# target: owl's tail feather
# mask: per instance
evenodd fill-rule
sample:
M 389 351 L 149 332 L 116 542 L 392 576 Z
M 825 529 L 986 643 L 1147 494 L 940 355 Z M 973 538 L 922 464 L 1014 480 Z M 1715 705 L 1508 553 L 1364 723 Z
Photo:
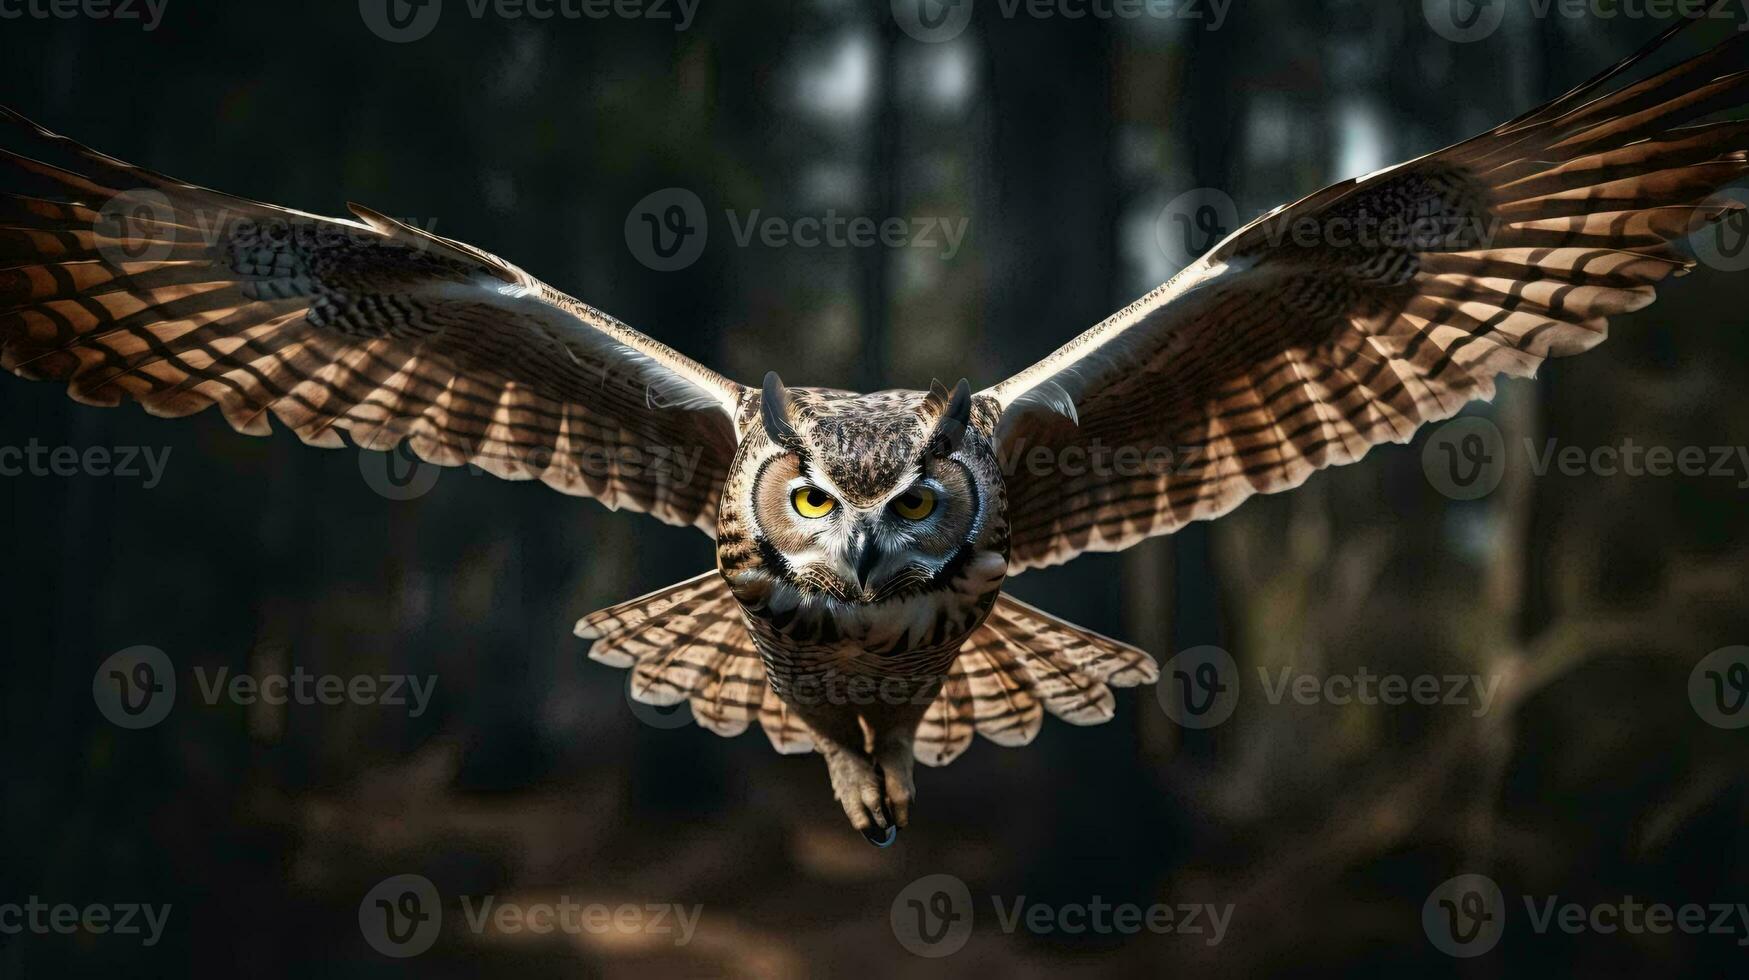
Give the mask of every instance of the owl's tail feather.
M 760 657 L 740 617 L 738 606 L 718 572 L 712 571 L 591 614 L 577 623 L 575 635 L 593 641 L 590 658 L 613 667 L 632 668 L 627 691 L 635 701 L 667 707 L 688 701 L 697 724 L 721 736 L 739 736 L 756 716 L 773 746 L 783 754 L 810 752 L 814 747 L 810 731 L 769 689 Z
M 1063 621 L 1006 595 L 1001 595 L 983 625 L 966 642 L 916 733 L 915 758 L 929 766 L 944 766 L 968 749 L 974 732 L 1002 746 L 1028 745 L 1040 730 L 1044 711 L 1076 725 L 1100 724 L 1113 718 L 1115 703 L 1110 688 L 1152 683 L 1158 677 L 1158 666 L 1147 652 Z

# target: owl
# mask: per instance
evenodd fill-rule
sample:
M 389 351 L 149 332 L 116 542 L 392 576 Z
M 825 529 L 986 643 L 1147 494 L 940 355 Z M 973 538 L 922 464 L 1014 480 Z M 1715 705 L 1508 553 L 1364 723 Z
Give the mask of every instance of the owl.
M 1497 376 L 1532 376 L 1545 359 L 1585 351 L 1605 339 L 1608 317 L 1648 306 L 1658 284 L 1695 264 L 1676 244 L 1713 221 L 1744 216 L 1719 190 L 1749 173 L 1749 123 L 1704 120 L 1745 103 L 1744 36 L 1633 85 L 1618 79 L 1681 30 L 1680 23 L 1635 56 L 1553 102 L 1456 146 L 1313 194 L 1238 229 L 1178 275 L 1019 374 L 976 392 L 969 383 L 863 394 L 822 387 L 738 384 L 489 254 L 352 204 L 352 218 L 326 218 L 247 201 L 122 164 L 5 112 L 3 131 L 28 152 L 0 150 L 0 364 L 24 378 L 61 381 L 78 402 L 109 407 L 131 397 L 156 416 L 184 416 L 214 405 L 237 432 L 266 435 L 273 419 L 316 447 L 407 448 L 432 464 L 473 466 L 699 529 L 716 540 L 716 568 L 581 619 L 593 659 L 630 671 L 630 692 L 642 702 L 688 706 L 699 725 L 726 737 L 758 725 L 779 753 L 819 753 L 848 822 L 875 844 L 890 844 L 912 814 L 915 763 L 945 766 L 980 736 L 1006 747 L 1030 743 L 1047 713 L 1077 725 L 1111 719 L 1115 689 L 1156 681 L 1156 662 L 1142 650 L 1058 619 L 1003 593 L 1007 576 L 1132 544 L 1228 512 L 1254 494 L 1280 492 L 1493 395 Z

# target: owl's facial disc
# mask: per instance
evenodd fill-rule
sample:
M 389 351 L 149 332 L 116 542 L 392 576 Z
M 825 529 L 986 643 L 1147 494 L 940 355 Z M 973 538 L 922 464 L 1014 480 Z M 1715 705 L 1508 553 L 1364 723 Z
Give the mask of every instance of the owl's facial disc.
M 755 511 L 761 537 L 783 560 L 788 581 L 803 593 L 847 603 L 875 603 L 926 587 L 959 550 L 976 520 L 977 495 L 965 466 L 953 460 L 933 460 L 901 487 L 861 506 L 851 503 L 823 475 L 791 453 L 770 459 L 760 475 L 755 496 Z

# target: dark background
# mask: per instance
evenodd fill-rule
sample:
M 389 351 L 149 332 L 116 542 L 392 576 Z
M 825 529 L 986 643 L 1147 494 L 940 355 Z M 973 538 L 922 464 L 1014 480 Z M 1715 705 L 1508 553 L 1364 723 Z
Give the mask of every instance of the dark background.
M 1448 501 L 1424 477 L 1419 440 L 1179 535 L 1013 581 L 1018 596 L 1156 654 L 1219 643 L 1245 671 L 1475 673 L 1504 679 L 1500 703 L 1481 719 L 1462 706 L 1270 705 L 1251 681 L 1232 721 L 1209 731 L 1180 731 L 1149 689 L 1123 694 L 1108 726 L 1078 730 L 1054 721 L 1023 751 L 980 743 L 946 770 L 920 769 L 916 822 L 893 851 L 875 852 L 845 827 L 817 757 L 779 758 L 758 733 L 725 741 L 689 725 L 644 724 L 624 699 L 624 674 L 589 662 L 570 628 L 581 614 L 710 568 L 707 538 L 546 490 L 448 470 L 428 494 L 398 502 L 371 490 L 357 454 L 234 435 L 215 413 L 174 423 L 71 404 L 56 387 L 0 382 L 0 446 L 148 446 L 172 452 L 162 484 L 98 476 L 3 478 L 0 901 L 172 903 L 170 928 L 156 949 L 114 936 L 0 936 L 0 976 L 998 975 L 1359 970 L 1483 976 L 1742 969 L 1742 935 L 1536 935 L 1519 896 L 1585 902 L 1749 903 L 1749 732 L 1704 724 L 1686 695 L 1691 668 L 1712 650 L 1748 642 L 1749 493 L 1729 479 L 1533 475 L 1518 456 L 1500 489 L 1477 503 Z M 356 3 L 170 1 L 159 28 L 106 19 L 0 18 L 0 101 L 121 159 L 255 199 L 333 215 L 350 199 L 493 251 L 745 383 L 776 367 L 791 384 L 926 386 L 932 377 L 995 384 L 1176 270 L 1154 231 L 1166 202 L 1196 187 L 1221 188 L 1245 215 L 1472 134 L 1580 81 L 1657 32 L 1646 19 L 1535 18 L 1518 2 L 1492 38 L 1460 46 L 1431 31 L 1418 1 L 1237 0 L 1224 23 L 1009 17 L 984 0 L 958 40 L 924 45 L 898 30 L 885 2 L 704 0 L 686 32 L 666 21 L 473 18 L 454 0 L 429 38 L 390 45 L 367 29 Z M 1587 357 L 1553 365 L 1485 410 L 1513 444 L 1749 445 L 1749 279 L 1703 268 Z M 477 936 L 462 928 L 457 894 L 533 902 L 562 892 L 583 901 L 703 904 L 696 938 Z M 432 708 L 205 705 L 193 669 L 438 676 Z M 1003 933 L 990 900 L 1234 903 L 1227 938 Z M 950 261 L 933 249 L 738 247 L 722 215 L 919 215 L 969 221 L 966 243 Z M 447 896 L 447 928 L 431 952 L 404 962 L 380 957 L 359 934 L 358 903 L 380 879 L 424 874 Z M 1445 957 L 1423 933 L 1421 907 L 1436 884 L 1467 871 L 1499 881 L 1510 909 L 1502 944 L 1473 961 Z M 117 729 L 93 705 L 92 674 L 109 654 L 144 643 L 170 655 L 182 689 L 170 718 L 144 732 Z M 979 913 L 970 944 L 944 960 L 915 959 L 893 936 L 888 910 L 907 883 L 940 872 L 966 881 Z M 648 193 L 690 188 L 712 216 L 709 246 L 683 271 L 652 272 L 627 249 L 626 214 Z

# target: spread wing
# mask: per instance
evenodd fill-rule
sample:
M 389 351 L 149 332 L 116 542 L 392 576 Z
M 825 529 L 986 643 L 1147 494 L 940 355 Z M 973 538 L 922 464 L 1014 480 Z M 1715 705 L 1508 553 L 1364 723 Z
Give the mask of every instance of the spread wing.
M 24 143 L 30 157 L 0 147 L 0 365 L 26 378 L 62 381 L 81 403 L 111 406 L 130 396 L 155 415 L 182 416 L 215 404 L 237 431 L 265 435 L 272 415 L 310 444 L 337 448 L 344 430 L 362 447 L 387 451 L 406 441 L 417 456 L 440 465 L 473 464 L 508 479 L 539 479 L 557 489 L 714 533 L 715 508 L 737 443 L 732 415 L 741 387 L 486 252 L 421 231 L 355 205 L 356 220 L 325 218 L 244 200 L 175 181 L 107 158 L 0 108 L 0 140 Z M 36 158 L 66 159 L 65 169 Z
M 1229 511 L 1250 496 L 1293 488 L 1321 468 L 1356 461 L 1381 442 L 1407 442 L 1421 424 L 1450 417 L 1472 399 L 1492 397 L 1496 375 L 1532 376 L 1545 358 L 1584 351 L 1606 338 L 1607 317 L 1651 304 L 1655 285 L 1694 264 L 1670 244 L 1725 216 L 1742 221 L 1740 206 L 1717 192 L 1749 171 L 1749 123 L 1700 121 L 1743 104 L 1749 83 L 1744 35 L 1637 85 L 1613 87 L 1615 77 L 1673 36 L 1680 24 L 1638 54 L 1557 101 L 1465 143 L 1371 176 L 1335 185 L 1240 229 L 1185 272 L 1022 373 L 983 393 L 1004 409 L 998 432 L 1008 487 L 1012 569 L 1053 565 L 1088 551 L 1111 551 Z

